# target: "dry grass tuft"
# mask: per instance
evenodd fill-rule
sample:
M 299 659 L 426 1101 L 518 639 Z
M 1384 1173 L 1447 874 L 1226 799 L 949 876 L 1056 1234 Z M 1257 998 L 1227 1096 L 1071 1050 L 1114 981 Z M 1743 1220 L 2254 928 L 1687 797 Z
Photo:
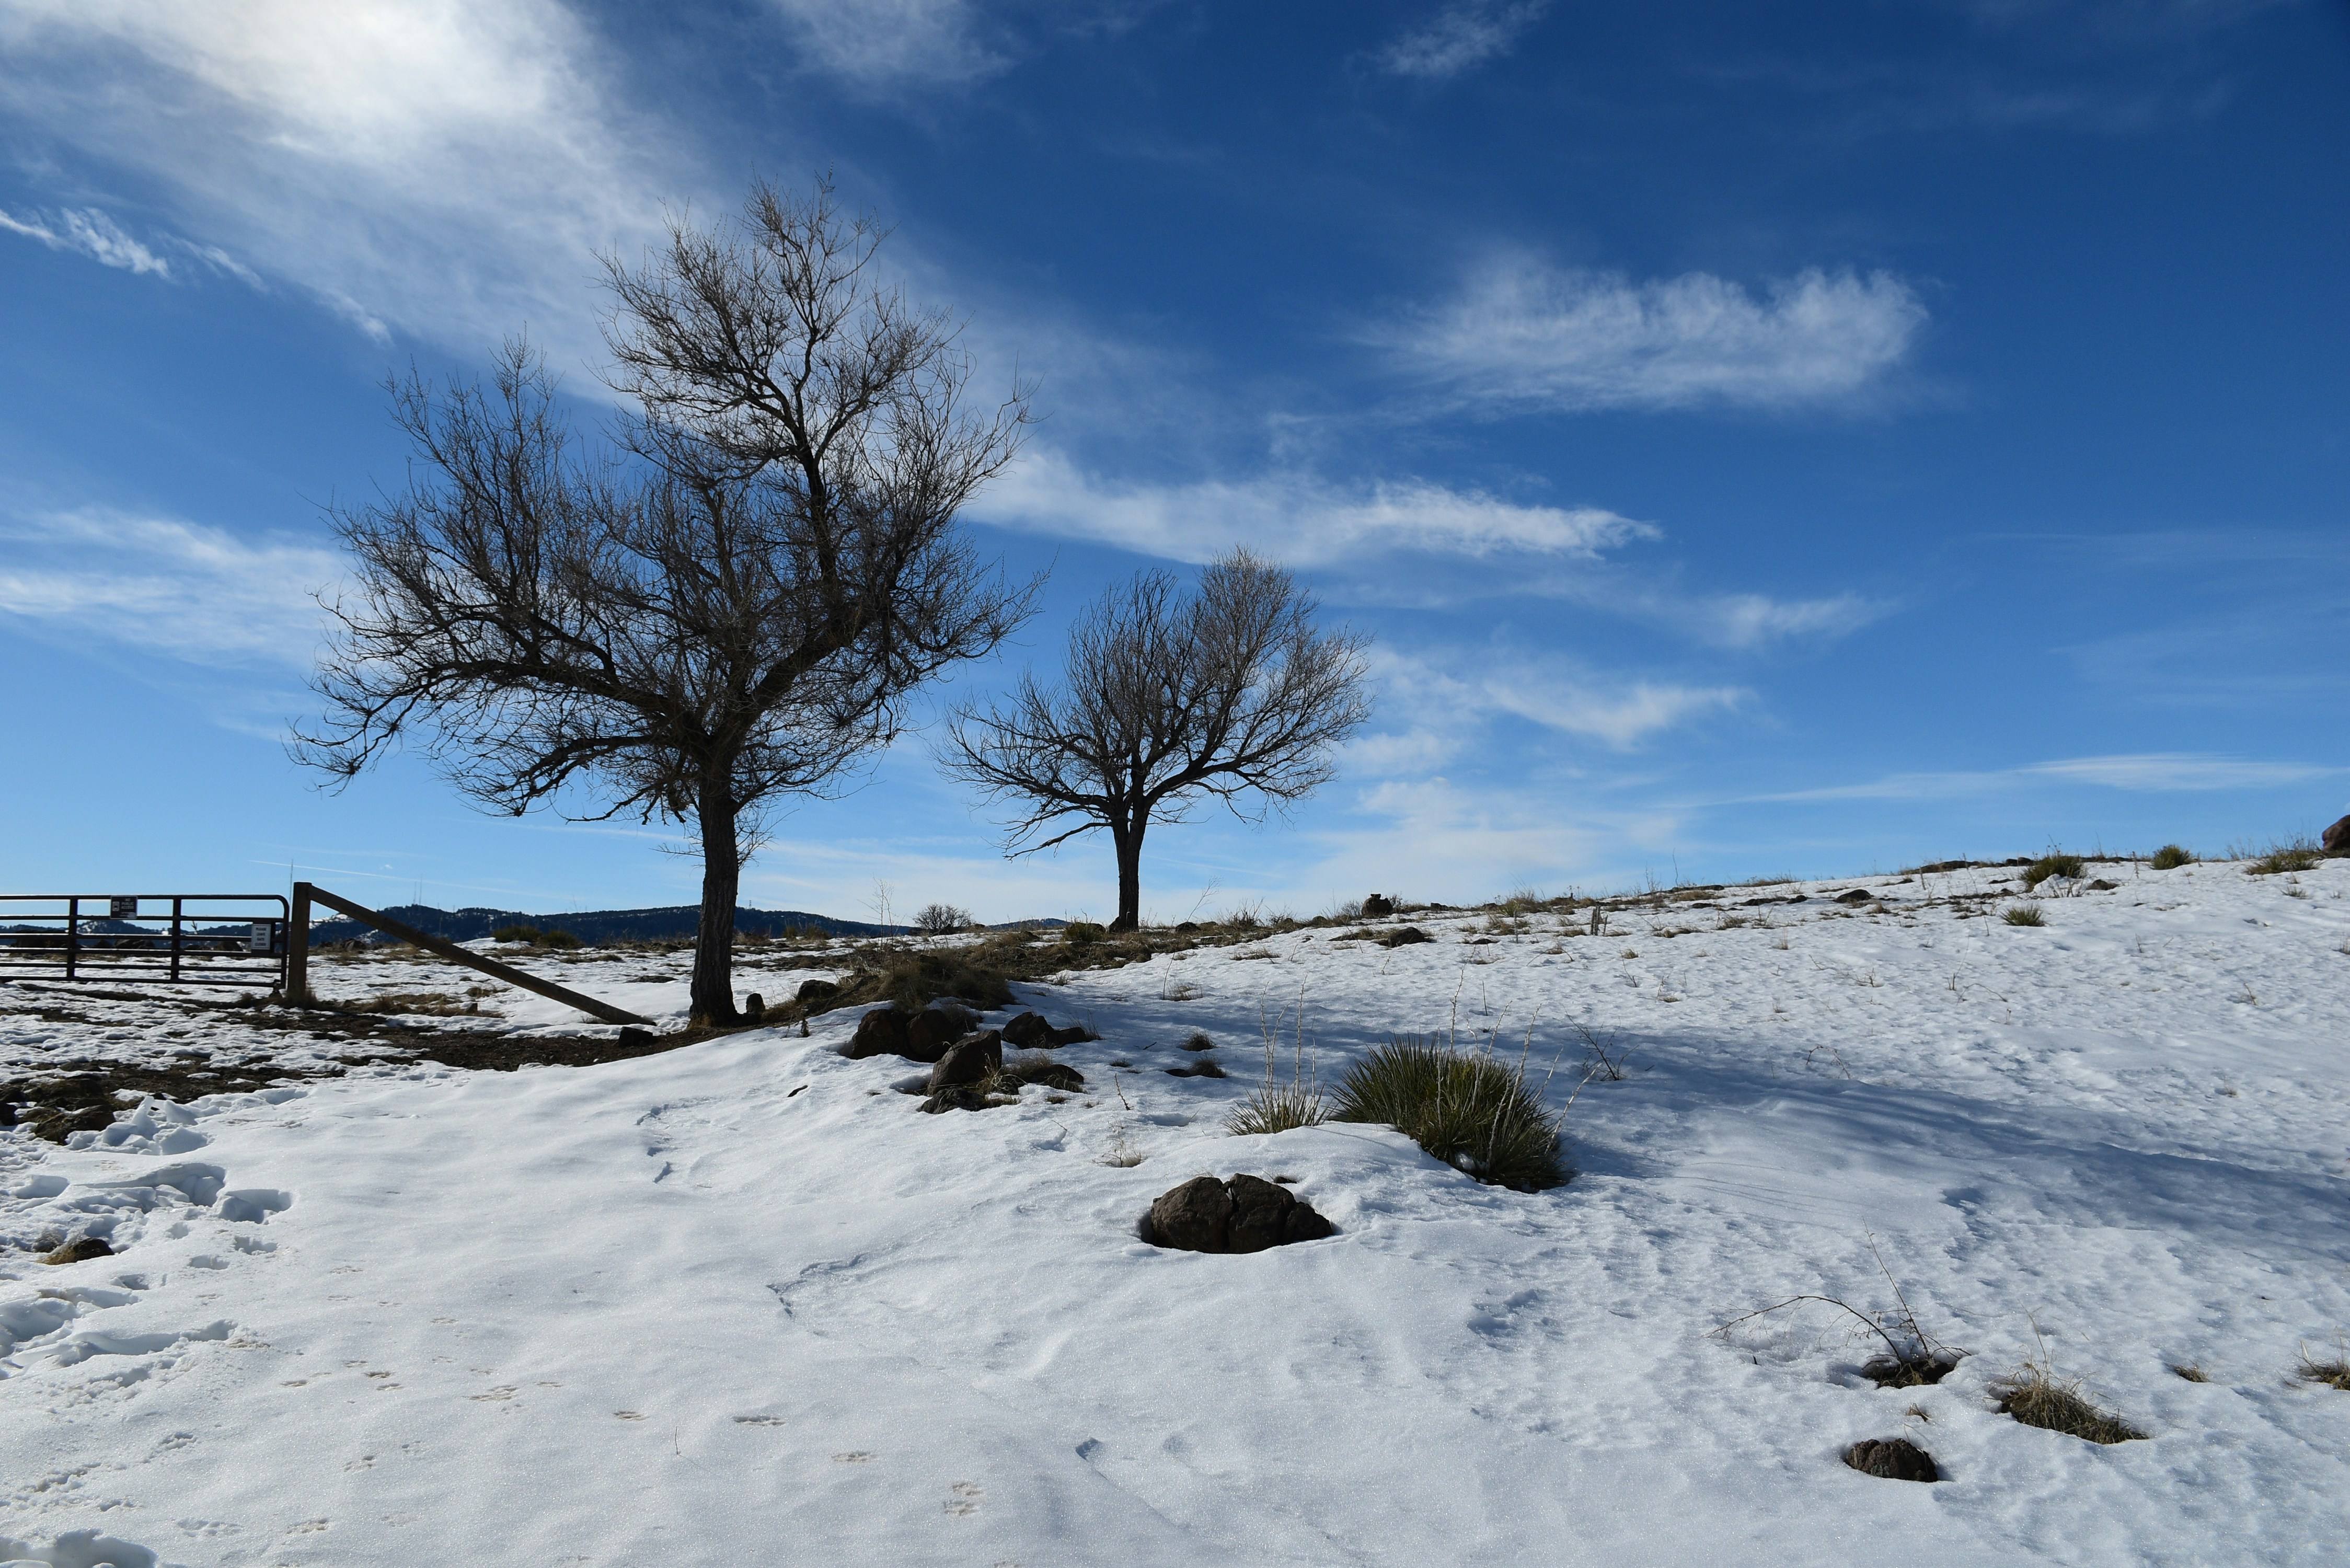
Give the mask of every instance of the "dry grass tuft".
M 1226 1129 L 1234 1135 L 1272 1134 L 1318 1125 L 1333 1119 L 1331 1108 L 1316 1085 L 1305 1081 L 1284 1084 L 1268 1082 L 1251 1093 L 1227 1117 Z
M 2057 1378 L 2043 1349 L 2043 1360 L 2024 1363 L 1991 1388 L 1999 1410 L 2025 1425 L 2073 1436 L 2106 1446 L 2146 1438 L 2148 1434 L 2126 1422 L 2117 1414 L 2102 1408 L 2082 1395 L 2079 1381 Z
M 2150 868 L 2158 870 L 2173 869 L 2193 863 L 2197 857 L 2180 845 L 2168 844 L 2158 849 L 2149 860 Z
M 2350 1355 L 2345 1355 L 2338 1344 L 2337 1354 L 2333 1360 L 2320 1361 L 2311 1356 L 2305 1350 L 2302 1353 L 2296 1370 L 2297 1376 L 2303 1380 L 2350 1392 Z
M 2022 927 L 2044 927 L 2047 923 L 2043 908 L 2037 902 L 2026 902 L 2011 906 L 2002 911 L 2002 919 L 2007 925 Z
M 2169 1370 L 2177 1376 L 2190 1383 L 2206 1384 L 2210 1382 L 2210 1376 L 2199 1364 L 2188 1363 L 2170 1366 Z

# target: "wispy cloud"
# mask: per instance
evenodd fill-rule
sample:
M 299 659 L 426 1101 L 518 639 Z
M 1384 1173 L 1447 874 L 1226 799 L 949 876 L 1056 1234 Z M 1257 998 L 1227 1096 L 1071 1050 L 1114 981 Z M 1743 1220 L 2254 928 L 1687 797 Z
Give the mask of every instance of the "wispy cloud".
M 1366 335 L 1406 369 L 1451 389 L 1471 404 L 1575 410 L 1617 408 L 1659 410 L 1719 406 L 1773 410 L 1846 403 L 1881 380 L 1909 355 L 1928 314 L 1908 285 L 1889 274 L 1810 270 L 1766 284 L 1758 296 L 1739 283 L 1700 272 L 1641 283 L 1614 274 L 1559 269 L 1521 255 L 1488 265 L 1455 299 Z
M 1423 25 L 1394 39 L 1376 56 L 1379 67 L 1395 76 L 1432 80 L 1449 79 L 1513 51 L 1520 36 L 1548 10 L 1548 0 L 1456 0 Z
M 1033 449 L 1019 466 L 983 495 L 972 514 L 983 521 L 1037 533 L 1105 543 L 1165 559 L 1198 564 L 1244 543 L 1295 565 L 1314 566 L 1357 559 L 1367 553 L 1410 552 L 1475 557 L 1511 553 L 1588 559 L 1633 539 L 1658 536 L 1656 527 L 1599 508 L 1524 505 L 1473 490 L 1453 489 L 1417 480 L 1345 486 L 1305 474 L 1277 474 L 1240 481 L 1206 481 L 1171 485 L 1118 485 L 1097 478 L 1050 449 Z
M 1657 735 L 1746 705 L 1754 694 L 1740 687 L 1696 685 L 1597 670 L 1574 658 L 1489 648 L 1409 652 L 1376 644 L 1370 654 L 1372 673 L 1378 685 L 1381 730 L 1355 742 L 1348 751 L 1349 771 L 1374 775 L 1427 774 L 1485 744 L 1490 724 L 1504 715 L 1623 752 L 1634 751 Z
M 250 540 L 174 518 L 86 509 L 0 524 L 9 559 L 0 569 L 0 616 L 52 634 L 87 635 L 194 664 L 308 668 L 318 648 L 321 613 L 310 592 L 341 579 L 345 563 L 335 552 L 306 541 L 285 538 Z
M 2175 793 L 2282 786 L 2345 773 L 2350 769 L 2194 753 L 2143 753 L 2064 759 L 1991 771 L 1903 773 L 1866 783 L 1749 797 L 1754 801 L 1929 800 L 1978 795 L 2054 783 L 2095 785 L 2134 792 Z
M 267 0 L 256 6 L 133 4 L 130 0 L 8 0 L 0 6 L 0 110 L 57 145 L 157 191 L 192 256 L 239 276 L 268 275 L 308 291 L 365 330 L 404 332 L 473 348 L 522 326 L 560 348 L 594 345 L 593 299 L 583 285 L 595 247 L 631 245 L 659 231 L 660 199 L 698 193 L 677 188 L 674 138 L 663 124 L 628 111 L 616 99 L 600 44 L 559 0 L 516 0 L 493 6 L 448 5 L 437 0 Z M 41 219 L 32 223 L 111 262 L 168 273 L 176 258 L 94 224 L 88 240 Z
M 168 261 L 122 230 L 105 212 L 95 208 L 67 209 L 57 213 L 29 213 L 18 217 L 0 209 L 0 229 L 35 240 L 52 249 L 82 254 L 106 266 L 169 278 L 172 275 Z
M 979 37 L 979 18 L 969 0 L 773 0 L 808 64 L 827 73 L 862 87 L 974 80 L 998 72 L 1011 64 L 1006 55 Z

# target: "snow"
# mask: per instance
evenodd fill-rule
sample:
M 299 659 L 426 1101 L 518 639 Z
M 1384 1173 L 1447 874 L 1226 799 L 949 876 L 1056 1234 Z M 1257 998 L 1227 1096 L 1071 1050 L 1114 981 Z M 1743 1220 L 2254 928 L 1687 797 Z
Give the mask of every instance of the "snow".
M 1085 1092 L 976 1114 L 918 1115 L 898 1059 L 844 1060 L 855 1012 L 598 1066 L 470 1074 L 399 1058 L 255 1093 L 140 1106 L 70 1150 L 1 1137 L 0 1557 L 55 1564 L 769 1563 L 2333 1563 L 2350 1513 L 2350 1397 L 2292 1376 L 2349 1326 L 2350 861 L 2293 877 L 2211 863 L 2160 873 L 2115 863 L 2039 890 L 2046 928 L 2003 925 L 2007 871 L 1865 880 L 1879 909 L 1835 904 L 1846 882 L 1729 890 L 1609 917 L 1408 916 L 1438 940 L 1390 950 L 1307 929 L 1023 989 L 1023 1002 L 1104 1034 L 1057 1053 L 1087 1076 Z M 1567 1115 L 1573 1183 L 1540 1195 L 1483 1188 L 1384 1128 L 1335 1124 L 1262 1138 L 1227 1136 L 1222 1116 L 1263 1076 L 1265 1032 L 1328 1082 L 1389 1033 L 1456 1030 L 1525 1052 Z M 1134 1231 L 1151 1198 L 1195 1174 L 1284 1176 L 1340 1229 L 1334 1239 L 1240 1258 L 1159 1251 Z M 1785 1296 L 1821 1292 L 1876 1314 L 1896 1306 L 1879 1256 L 1926 1328 L 1970 1353 L 1939 1386 L 1881 1391 L 1857 1374 L 1872 1346 L 1816 1309 L 1721 1325 Z M 185 1049 L 182 1014 L 148 1003 L 46 999 L 80 1021 L 7 1015 L 0 1062 Z M 1998 1415 L 1987 1388 L 2039 1355 L 2152 1436 L 2106 1449 Z M 546 972 L 643 1012 L 682 1013 L 685 959 L 590 955 Z M 1931 1487 L 1862 1477 L 1837 1460 L 1852 1441 L 1902 1434 L 1931 1451 L 1947 1480 Z M 374 961 L 320 975 L 362 992 L 462 990 L 463 971 Z M 590 1032 L 540 998 L 506 992 L 452 1026 Z M 244 1059 L 317 1060 L 316 1042 L 249 1029 L 224 1013 L 212 1027 Z M 99 1231 L 119 1255 L 51 1267 L 25 1249 L 42 1233 Z M 1170 1078 L 1194 1028 L 1214 1036 L 1228 1079 Z M 1592 1077 L 1578 1023 L 1629 1057 L 1624 1078 Z M 738 981 L 779 997 L 799 972 Z

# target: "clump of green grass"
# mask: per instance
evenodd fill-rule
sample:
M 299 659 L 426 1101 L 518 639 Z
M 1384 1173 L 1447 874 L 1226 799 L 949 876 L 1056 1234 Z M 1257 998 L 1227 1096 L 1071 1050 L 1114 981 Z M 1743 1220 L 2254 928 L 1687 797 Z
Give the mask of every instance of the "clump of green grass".
M 2193 863 L 2197 857 L 2178 844 L 2167 844 L 2156 851 L 2149 862 L 2150 868 L 2158 870 L 2173 869 Z
M 1539 1088 L 1526 1082 L 1523 1062 L 1512 1067 L 1487 1050 L 1466 1050 L 1436 1039 L 1397 1037 L 1353 1064 L 1337 1092 L 1336 1120 L 1392 1125 L 1434 1157 L 1488 1184 L 1531 1191 L 1559 1186 L 1572 1176 L 1562 1162 L 1558 1116 L 1545 1109 Z
M 2042 907 L 2037 902 L 2026 902 L 2011 906 L 2002 911 L 2002 919 L 2011 926 L 2044 927 L 2047 922 Z
M 1991 1388 L 1999 1410 L 2025 1425 L 2074 1436 L 2104 1446 L 2147 1438 L 2147 1434 L 2082 1396 L 2078 1382 L 2058 1379 L 2045 1361 L 2024 1364 Z
M 2240 857 L 2251 859 L 2246 874 L 2257 876 L 2300 872 L 2316 869 L 2325 858 L 2322 847 L 2303 836 L 2289 841 L 2273 841 L 2266 851 L 2255 857 L 2246 855 Z
M 2085 862 L 2080 856 L 2062 853 L 2051 853 L 2030 863 L 2023 870 L 2022 880 L 2027 890 L 2036 888 L 2041 883 L 2053 877 L 2077 878 L 2084 873 Z

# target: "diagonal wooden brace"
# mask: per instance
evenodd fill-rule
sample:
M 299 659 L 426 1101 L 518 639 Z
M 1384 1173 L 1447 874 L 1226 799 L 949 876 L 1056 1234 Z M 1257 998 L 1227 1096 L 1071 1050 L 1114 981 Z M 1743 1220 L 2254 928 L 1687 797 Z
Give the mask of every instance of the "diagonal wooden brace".
M 308 906 L 315 901 L 386 934 L 463 966 L 587 1012 L 608 1023 L 644 1025 L 651 1021 L 603 1002 L 468 950 L 455 943 L 428 934 L 398 920 L 303 881 L 294 884 L 294 909 L 289 935 L 287 1000 L 298 1004 L 307 1000 Z

